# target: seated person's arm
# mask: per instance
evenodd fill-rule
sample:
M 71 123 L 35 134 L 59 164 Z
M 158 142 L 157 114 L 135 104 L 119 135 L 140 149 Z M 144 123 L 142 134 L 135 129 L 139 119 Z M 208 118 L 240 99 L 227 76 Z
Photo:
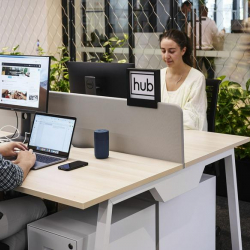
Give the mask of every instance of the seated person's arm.
M 207 111 L 207 100 L 205 86 L 205 80 L 204 76 L 203 76 L 198 79 L 195 82 L 190 90 L 190 93 L 188 94 L 187 101 L 183 108 L 184 129 L 201 130 L 207 130 L 206 109 Z
M 0 191 L 6 191 L 11 190 L 21 185 L 23 181 L 24 177 L 23 171 L 21 168 L 10 161 L 6 160 L 4 160 L 2 155 L 0 155 Z
M 34 164 L 36 158 L 34 154 L 32 154 L 32 151 L 27 151 L 27 149 L 25 145 L 21 143 L 13 142 L 9 142 L 11 143 L 4 143 L 0 145 L 0 191 L 5 191 L 13 189 L 21 185 L 23 181 L 27 175 L 30 169 Z M 12 156 L 16 155 L 17 154 L 17 159 L 13 162 L 4 159 L 3 156 Z M 24 150 L 17 153 L 15 152 L 15 149 Z
M 218 37 L 224 37 L 225 33 L 225 29 L 224 28 L 220 31 L 219 31 L 217 26 L 215 22 L 213 20 L 214 25 L 212 27 L 211 25 L 213 35 L 215 38 Z

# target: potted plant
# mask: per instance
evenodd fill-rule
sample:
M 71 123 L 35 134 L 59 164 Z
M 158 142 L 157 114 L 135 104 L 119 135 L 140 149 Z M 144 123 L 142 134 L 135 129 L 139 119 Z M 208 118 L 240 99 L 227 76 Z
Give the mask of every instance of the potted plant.
M 57 52 L 59 60 L 55 56 L 51 56 L 51 59 L 53 63 L 51 64 L 50 77 L 50 90 L 55 91 L 66 92 L 70 92 L 69 83 L 69 78 L 68 69 L 66 64 L 69 60 L 70 59 L 68 55 L 67 48 L 65 47 L 58 47 Z
M 14 47 L 13 47 L 11 51 L 8 51 L 8 47 L 6 47 L 2 48 L 2 51 L 0 53 L 2 55 L 21 55 L 21 52 L 18 51 L 19 45 L 18 45 Z
M 216 121 L 215 126 L 216 132 L 244 136 L 250 136 L 250 78 L 246 83 L 246 89 L 243 89 L 240 84 L 226 80 L 224 82 L 225 76 L 219 77 L 222 82 L 220 86 L 217 106 Z M 239 199 L 241 200 L 250 201 L 250 186 L 249 182 L 250 172 L 250 142 L 235 149 L 236 167 Z M 225 170 L 224 166 L 224 162 L 220 162 L 220 174 L 217 180 L 217 194 L 225 196 L 226 194 Z
M 103 43 L 103 47 L 107 47 L 109 50 L 108 54 L 106 51 L 103 55 L 100 61 L 101 62 L 111 63 L 114 59 L 115 55 L 114 52 L 116 48 L 122 48 L 126 43 L 128 39 L 128 35 L 124 33 L 123 38 L 124 39 L 120 39 L 116 36 L 110 38 L 105 42 Z M 126 59 L 121 59 L 123 60 L 118 60 L 118 63 L 126 63 Z

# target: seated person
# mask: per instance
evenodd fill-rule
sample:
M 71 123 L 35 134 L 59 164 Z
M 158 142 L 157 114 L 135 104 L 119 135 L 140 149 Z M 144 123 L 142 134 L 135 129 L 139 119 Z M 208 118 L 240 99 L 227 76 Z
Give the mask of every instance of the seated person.
M 161 70 L 161 101 L 163 102 L 175 104 L 181 107 L 183 111 L 183 115 L 184 129 L 203 130 L 207 131 L 207 117 L 206 119 L 207 102 L 205 86 L 205 77 L 201 72 L 192 67 L 191 55 L 192 49 L 190 41 L 187 35 L 181 31 L 172 29 L 165 32 L 160 36 L 160 45 L 162 53 L 162 58 L 167 67 Z
M 201 5 L 199 10 L 201 14 L 201 49 L 207 51 L 214 50 L 214 47 L 219 45 L 219 44 L 223 46 L 224 41 L 225 29 L 219 31 L 216 24 L 214 20 L 213 20 L 208 17 L 208 9 L 205 5 Z M 209 79 L 214 79 L 215 75 L 215 61 L 214 63 L 215 58 L 213 57 L 208 57 L 202 56 L 204 57 L 197 57 L 198 61 L 199 69 L 202 70 L 203 63 L 206 69 L 207 77 Z M 196 49 L 199 49 L 200 32 L 200 28 L 198 23 L 200 19 L 195 19 L 197 20 L 196 31 Z M 188 28 L 188 36 L 191 37 L 191 25 L 189 25 Z M 222 50 L 222 48 L 219 49 Z
M 26 225 L 31 222 L 44 217 L 47 213 L 46 207 L 42 200 L 39 198 L 28 196 L 3 201 L 0 201 L 0 250 L 1 248 L 1 242 L 7 244 L 10 250 L 22 250 L 27 249 L 27 234 Z M 6 191 L 11 190 L 21 185 L 23 181 L 29 173 L 29 171 L 34 164 L 36 159 L 35 155 L 30 149 L 29 152 L 24 144 L 16 142 L 0 143 L 0 191 Z M 3 157 L 15 156 L 17 154 L 17 159 L 12 162 L 4 159 Z M 21 150 L 18 153 L 14 150 Z

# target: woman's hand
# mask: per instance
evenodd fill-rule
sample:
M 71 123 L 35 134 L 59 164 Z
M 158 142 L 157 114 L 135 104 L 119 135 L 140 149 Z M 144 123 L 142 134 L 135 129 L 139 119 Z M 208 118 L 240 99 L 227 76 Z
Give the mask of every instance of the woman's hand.
M 17 154 L 17 150 L 20 151 L 27 151 L 27 146 L 20 142 L 6 142 L 8 143 L 4 143 L 0 144 L 0 152 L 4 157 L 11 156 L 16 156 Z

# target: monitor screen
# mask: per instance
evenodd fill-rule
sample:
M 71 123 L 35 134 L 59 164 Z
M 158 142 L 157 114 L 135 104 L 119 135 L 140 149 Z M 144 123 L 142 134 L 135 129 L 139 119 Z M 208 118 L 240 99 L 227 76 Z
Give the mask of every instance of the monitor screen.
M 48 106 L 49 77 L 50 63 L 50 57 L 46 56 L 37 56 L 15 55 L 0 55 L 0 68 L 1 66 L 0 85 L 1 96 L 0 103 L 0 108 L 9 109 L 26 112 L 33 113 L 38 111 L 41 112 L 47 112 Z
M 89 82 L 94 77 L 95 80 L 96 92 L 97 95 L 122 98 L 127 98 L 127 85 L 128 79 L 127 68 L 135 68 L 135 63 L 105 63 L 83 62 L 68 62 L 69 77 L 70 87 L 70 93 L 88 94 L 85 87 L 85 77 L 88 77 Z

